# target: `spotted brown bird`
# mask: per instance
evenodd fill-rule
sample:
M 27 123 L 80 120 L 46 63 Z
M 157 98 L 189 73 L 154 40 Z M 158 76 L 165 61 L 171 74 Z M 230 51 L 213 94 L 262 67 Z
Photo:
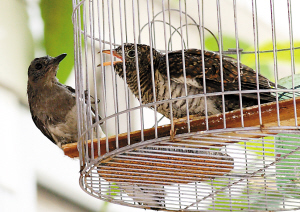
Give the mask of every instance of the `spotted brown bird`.
M 77 120 L 77 108 L 76 104 L 75 91 L 72 87 L 59 83 L 56 75 L 59 64 L 66 56 L 66 54 L 62 54 L 54 58 L 47 56 L 33 59 L 28 69 L 28 79 L 27 90 L 29 106 L 33 121 L 39 130 L 50 140 L 61 148 L 63 144 L 74 143 L 78 141 Z M 100 138 L 105 136 L 100 127 L 98 127 L 98 130 L 94 129 L 93 135 L 95 138 L 98 132 Z M 93 119 L 95 122 L 95 115 Z
M 121 46 L 112 50 L 112 55 L 122 60 L 113 62 L 114 69 L 119 76 L 124 78 L 123 65 L 123 60 L 125 60 L 127 84 L 135 96 L 139 99 L 136 62 L 136 54 L 138 59 L 138 65 L 142 103 L 146 104 L 154 101 L 151 68 L 150 46 L 146 45 L 138 44 L 136 53 L 134 44 L 124 44 L 124 59 Z M 168 56 L 169 67 L 171 98 L 186 97 L 185 89 L 182 58 L 183 54 L 181 50 L 171 52 L 164 54 L 153 48 L 152 50 L 153 58 L 154 78 L 156 101 L 160 101 L 170 99 L 169 88 L 168 84 L 166 59 Z M 186 49 L 184 51 L 187 93 L 188 96 L 204 93 L 203 84 L 202 57 L 202 52 L 198 49 Z M 204 62 L 206 89 L 207 93 L 222 92 L 221 77 L 220 55 L 216 53 L 208 51 L 204 51 Z M 188 101 L 189 115 L 196 115 L 205 116 L 205 102 L 204 97 L 197 97 L 186 100 L 183 99 L 174 101 L 172 104 L 174 118 L 181 118 L 187 116 L 186 101 Z M 239 91 L 238 68 L 238 64 L 235 59 L 227 56 L 222 56 L 224 91 Z M 249 67 L 240 63 L 240 78 L 241 90 L 257 90 L 256 76 L 256 72 Z M 221 113 L 223 105 L 221 95 L 212 95 L 207 97 L 207 111 L 209 115 Z M 225 112 L 240 108 L 240 102 L 238 92 L 234 94 L 225 94 Z M 242 93 L 242 108 L 259 104 L 257 92 L 253 91 L 252 93 Z M 276 85 L 258 73 L 259 89 L 273 89 Z M 276 99 L 274 95 L 269 92 L 260 92 L 260 102 L 263 103 L 275 101 Z M 170 114 L 169 103 L 164 103 L 157 106 L 157 111 L 170 119 Z M 111 62 L 104 62 L 103 66 L 111 65 Z M 103 53 L 110 54 L 110 50 L 104 50 Z

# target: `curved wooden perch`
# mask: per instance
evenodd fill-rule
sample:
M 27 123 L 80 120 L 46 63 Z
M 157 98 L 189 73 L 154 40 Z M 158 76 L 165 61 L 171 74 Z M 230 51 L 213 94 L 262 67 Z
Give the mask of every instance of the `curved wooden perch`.
M 296 126 L 295 123 L 294 99 L 289 99 L 287 100 L 283 100 L 279 102 L 279 114 L 280 120 L 277 120 L 277 106 L 276 102 L 262 104 L 261 107 L 262 125 L 260 125 L 259 118 L 259 111 L 258 106 L 254 106 L 243 109 L 244 127 L 260 127 L 260 131 L 256 133 L 276 134 L 273 132 L 269 132 L 267 127 L 281 126 Z M 241 111 L 239 110 L 229 112 L 225 113 L 226 121 L 226 128 L 238 128 L 242 127 L 241 116 Z M 190 116 L 190 128 L 191 132 L 206 131 L 206 121 L 205 117 Z M 208 116 L 208 122 L 209 130 L 224 129 L 223 114 Z M 67 144 L 62 146 L 64 153 L 71 158 L 78 157 L 79 153 L 77 149 L 77 143 L 73 143 L 71 144 Z M 184 118 L 176 121 L 175 126 L 176 135 L 187 133 L 188 132 L 186 118 Z M 162 126 L 159 126 L 157 130 L 159 138 L 170 136 L 171 125 L 166 125 Z M 141 142 L 141 131 L 135 131 L 130 133 L 130 144 Z M 118 135 L 119 148 L 123 147 L 128 145 L 128 136 L 126 132 Z M 235 132 L 225 132 L 221 135 L 228 135 L 242 137 L 257 138 L 262 136 L 253 134 L 253 130 L 250 134 L 238 134 Z M 155 128 L 152 128 L 143 130 L 145 140 L 155 139 Z M 108 139 L 109 147 L 109 151 L 113 151 L 116 147 L 116 136 L 110 136 Z M 102 156 L 106 153 L 106 138 L 102 138 L 100 141 L 100 152 Z M 299 124 L 300 118 L 300 96 L 295 99 L 297 119 Z M 95 158 L 98 157 L 97 139 L 93 139 Z M 220 141 L 227 145 L 228 143 L 232 143 L 235 141 Z M 89 148 L 91 145 L 91 141 L 88 141 Z M 176 140 L 176 136 L 174 142 L 181 142 Z M 206 142 L 205 145 L 209 145 Z

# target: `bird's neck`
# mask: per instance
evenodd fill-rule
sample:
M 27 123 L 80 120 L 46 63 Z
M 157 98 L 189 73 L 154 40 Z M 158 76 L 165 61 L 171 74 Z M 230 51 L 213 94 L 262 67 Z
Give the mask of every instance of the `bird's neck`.
M 148 66 L 144 65 L 141 64 L 139 70 L 139 75 L 140 87 L 142 102 L 145 104 L 155 101 L 153 99 L 153 81 L 155 74 L 155 68 L 153 71 L 154 76 L 152 78 L 152 73 L 150 63 Z M 139 98 L 138 89 L 134 89 L 136 90 L 135 96 L 138 98 Z M 137 80 L 135 80 L 131 83 L 134 85 L 138 85 Z
M 27 87 L 27 91 L 28 97 L 37 99 L 46 98 L 48 98 L 42 94 L 47 94 L 51 95 L 51 94 L 56 92 L 55 87 L 59 84 L 60 84 L 56 78 L 55 79 L 47 81 L 39 81 L 38 83 L 28 82 Z
M 152 82 L 151 65 L 148 63 L 144 64 L 140 62 L 138 72 L 140 74 L 137 74 L 137 71 L 136 67 L 131 67 L 130 65 L 132 64 L 127 65 L 126 63 L 126 78 L 127 84 L 130 89 L 135 96 L 138 100 L 141 93 L 142 102 L 144 103 L 148 103 L 153 101 L 153 86 Z M 125 80 L 124 76 L 123 67 L 121 63 L 119 64 L 122 66 L 115 66 L 115 69 L 119 76 Z M 139 92 L 139 86 L 140 88 L 140 95 Z

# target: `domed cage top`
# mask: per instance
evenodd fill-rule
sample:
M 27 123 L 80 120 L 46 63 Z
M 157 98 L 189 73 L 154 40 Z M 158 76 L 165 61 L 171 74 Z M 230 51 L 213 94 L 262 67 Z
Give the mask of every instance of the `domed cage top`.
M 66 155 L 80 158 L 81 171 L 80 182 L 82 189 L 96 198 L 115 203 L 140 208 L 170 211 L 244 210 L 248 211 L 265 210 L 300 210 L 300 138 L 298 130 L 300 103 L 298 87 L 300 80 L 297 74 L 299 51 L 298 41 L 293 32 L 293 0 L 286 0 L 283 7 L 279 8 L 279 1 L 269 0 L 266 8 L 265 2 L 250 0 L 241 2 L 233 0 L 219 1 L 131 0 L 83 1 L 73 0 L 73 12 L 76 90 L 79 140 L 76 144 L 62 146 Z M 286 22 L 280 25 L 276 22 L 279 17 Z M 267 18 L 261 21 L 262 12 Z

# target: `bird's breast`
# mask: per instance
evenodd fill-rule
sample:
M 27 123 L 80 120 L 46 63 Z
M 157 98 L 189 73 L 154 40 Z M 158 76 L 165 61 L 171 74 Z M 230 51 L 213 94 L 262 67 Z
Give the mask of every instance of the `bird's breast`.
M 203 87 L 193 79 L 186 78 L 186 86 L 185 86 L 183 76 L 175 79 L 173 77 L 170 81 L 170 88 L 169 86 L 168 79 L 160 74 L 159 72 L 156 72 L 156 90 L 157 100 L 159 101 L 171 99 L 175 99 L 180 97 L 184 97 L 192 95 L 201 94 L 203 93 Z M 188 106 L 189 113 L 194 115 L 196 114 L 201 115 L 205 115 L 205 106 L 207 103 L 208 114 L 215 114 L 220 112 L 215 105 L 216 98 L 209 97 L 205 99 L 204 97 L 197 97 L 195 98 L 181 99 L 172 101 L 172 110 L 174 118 L 179 118 L 183 117 L 187 115 L 187 108 Z M 170 103 L 165 103 L 158 105 L 158 111 L 167 117 L 170 117 Z
M 193 78 L 189 76 L 185 76 L 187 77 L 185 79 L 184 76 L 179 76 L 181 77 L 172 78 L 172 82 L 173 81 L 177 83 L 180 83 L 184 85 L 185 82 L 188 85 L 186 86 L 193 87 L 194 87 L 200 90 L 203 90 L 203 87 Z
M 72 143 L 77 141 L 77 137 L 78 133 L 77 128 L 77 108 L 75 104 L 71 110 L 69 110 L 69 111 L 64 118 L 64 121 L 56 123 L 57 124 L 51 123 L 48 124 L 50 133 L 51 133 L 54 138 L 57 142 L 57 144 Z

